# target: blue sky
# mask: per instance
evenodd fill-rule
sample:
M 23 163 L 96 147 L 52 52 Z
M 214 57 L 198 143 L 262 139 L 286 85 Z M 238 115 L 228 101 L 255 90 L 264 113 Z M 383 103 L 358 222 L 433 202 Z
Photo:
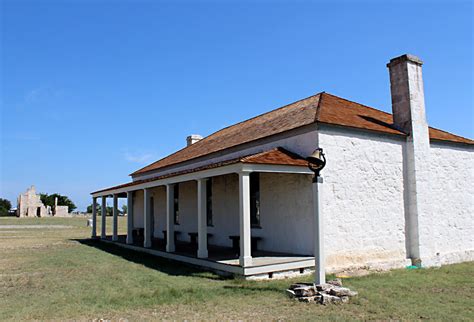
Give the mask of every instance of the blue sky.
M 42 192 L 67 194 L 83 210 L 90 202 L 89 192 L 128 181 L 129 173 L 184 146 L 186 136 L 192 133 L 207 135 L 221 128 L 321 91 L 327 92 L 390 112 L 390 98 L 388 72 L 385 66 L 389 59 L 404 53 L 411 53 L 423 58 L 427 115 L 430 125 L 468 137 L 474 137 L 473 86 L 473 6 L 470 1 L 378 2 L 254 1 L 40 1 L 11 1 L 1 0 L 1 98 L 1 159 L 0 196 L 16 203 L 16 196 L 33 183 Z

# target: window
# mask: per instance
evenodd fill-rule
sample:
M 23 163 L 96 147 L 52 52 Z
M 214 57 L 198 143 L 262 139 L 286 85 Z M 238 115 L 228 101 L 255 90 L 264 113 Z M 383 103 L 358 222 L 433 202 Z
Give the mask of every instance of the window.
M 179 185 L 178 183 L 173 186 L 174 192 L 174 224 L 179 225 Z
M 207 222 L 207 226 L 213 226 L 213 222 L 212 203 L 212 178 L 209 178 L 206 182 L 206 210 Z
M 260 228 L 260 180 L 259 173 L 250 173 L 250 192 L 251 222 L 251 226 L 255 228 Z

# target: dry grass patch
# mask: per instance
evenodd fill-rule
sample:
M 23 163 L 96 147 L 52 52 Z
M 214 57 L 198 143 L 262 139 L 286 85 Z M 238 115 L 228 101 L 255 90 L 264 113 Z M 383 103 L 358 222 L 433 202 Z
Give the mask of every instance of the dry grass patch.
M 63 225 L 72 227 L 65 229 L 19 229 L 13 233 L 0 230 L 0 320 L 51 319 L 89 319 L 104 318 L 117 320 L 121 318 L 136 319 L 288 319 L 403 319 L 468 320 L 473 318 L 474 263 L 467 263 L 448 266 L 437 269 L 424 269 L 415 271 L 401 270 L 347 279 L 344 284 L 359 292 L 359 296 L 349 304 L 325 307 L 314 304 L 299 303 L 289 299 L 284 291 L 294 280 L 256 282 L 237 279 L 225 279 L 213 274 L 144 254 L 136 253 L 111 245 L 83 240 L 89 236 L 90 232 L 85 219 L 57 218 L 32 219 L 0 218 L 0 225 Z M 120 218 L 119 229 L 123 231 L 126 226 L 125 218 Z M 21 237 L 8 239 L 9 233 Z

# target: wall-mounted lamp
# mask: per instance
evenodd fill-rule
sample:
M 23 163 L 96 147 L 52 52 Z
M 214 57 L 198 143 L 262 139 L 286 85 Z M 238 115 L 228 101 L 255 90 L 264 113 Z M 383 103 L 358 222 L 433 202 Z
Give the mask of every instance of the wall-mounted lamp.
M 326 159 L 322 148 L 317 148 L 311 155 L 306 158 L 308 162 L 308 168 L 315 173 L 315 177 L 319 177 L 320 175 L 320 171 L 325 167 L 326 163 Z

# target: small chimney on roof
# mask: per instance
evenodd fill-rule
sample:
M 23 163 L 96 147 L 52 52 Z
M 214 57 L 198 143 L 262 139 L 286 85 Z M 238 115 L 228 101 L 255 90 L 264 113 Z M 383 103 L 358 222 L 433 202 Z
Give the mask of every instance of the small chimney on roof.
M 190 135 L 186 138 L 187 146 L 190 146 L 195 143 L 199 141 L 204 138 L 200 135 L 196 134 L 191 134 L 193 135 Z

